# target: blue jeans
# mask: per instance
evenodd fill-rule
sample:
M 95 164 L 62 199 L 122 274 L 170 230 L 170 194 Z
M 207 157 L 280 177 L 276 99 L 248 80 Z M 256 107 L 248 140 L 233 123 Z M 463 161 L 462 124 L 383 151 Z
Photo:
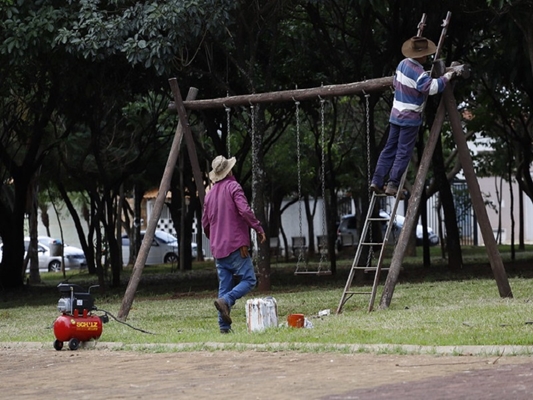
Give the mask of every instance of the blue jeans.
M 394 124 L 390 124 L 389 137 L 378 159 L 372 182 L 383 188 L 385 176 L 389 173 L 389 181 L 397 185 L 399 185 L 402 176 L 409 164 L 418 135 L 419 130 L 419 126 L 401 126 Z
M 219 288 L 218 297 L 224 299 L 227 304 L 230 308 L 234 305 L 236 301 L 251 291 L 256 286 L 256 278 L 251 257 L 242 258 L 239 249 L 232 253 L 227 257 L 220 259 L 216 259 L 216 265 L 219 283 Z M 223 321 L 219 312 L 219 323 L 220 329 L 230 329 L 229 325 Z M 234 280 L 235 275 L 239 281 L 236 286 Z

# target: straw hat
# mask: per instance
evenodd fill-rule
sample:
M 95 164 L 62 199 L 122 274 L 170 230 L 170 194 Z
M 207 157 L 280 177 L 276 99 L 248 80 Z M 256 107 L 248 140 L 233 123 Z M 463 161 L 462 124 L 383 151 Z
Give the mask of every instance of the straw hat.
M 218 155 L 212 162 L 212 171 L 210 171 L 209 176 L 210 180 L 214 183 L 219 181 L 225 178 L 234 166 L 236 162 L 235 156 L 227 160 L 223 155 Z
M 414 36 L 403 43 L 401 51 L 404 56 L 410 58 L 418 58 L 436 53 L 436 47 L 435 43 L 428 39 L 423 37 Z

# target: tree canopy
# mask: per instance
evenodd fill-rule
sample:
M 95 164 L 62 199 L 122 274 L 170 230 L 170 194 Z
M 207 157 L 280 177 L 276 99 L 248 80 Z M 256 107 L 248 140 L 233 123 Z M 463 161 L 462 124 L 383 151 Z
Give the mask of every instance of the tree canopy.
M 473 74 L 468 81 L 458 82 L 455 91 L 460 103 L 474 117 L 465 122 L 467 131 L 492 138 L 502 150 L 488 154 L 482 165 L 489 175 L 488 165 L 504 155 L 511 168 L 511 179 L 516 179 L 524 192 L 533 200 L 531 103 L 533 94 L 533 31 L 530 22 L 533 11 L 530 1 L 497 2 L 478 0 L 468 2 L 373 1 L 199 0 L 180 1 L 72 0 L 0 1 L 0 106 L 2 122 L 0 134 L 0 235 L 6 244 L 0 269 L 0 281 L 3 287 L 23 286 L 23 237 L 32 193 L 42 184 L 54 185 L 68 203 L 69 193 L 77 192 L 87 199 L 88 218 L 89 233 L 80 232 L 80 240 L 92 267 L 103 282 L 105 265 L 101 265 L 101 241 L 108 245 L 113 284 L 120 284 L 120 260 L 116 229 L 126 209 L 120 193 L 157 187 L 177 119 L 167 108 L 171 95 L 167 79 L 177 77 L 183 93 L 191 86 L 199 88 L 200 99 L 361 81 L 392 75 L 401 57 L 401 43 L 416 33 L 422 12 L 428 15 L 423 34 L 437 42 L 445 12 L 453 12 L 443 54 L 447 64 L 455 60 L 470 63 Z M 386 129 L 392 91 L 368 96 L 327 99 L 325 109 L 326 143 L 320 142 L 321 116 L 320 101 L 302 103 L 302 165 L 305 169 L 301 186 L 307 196 L 317 197 L 318 178 L 324 155 L 329 230 L 334 232 L 338 201 L 347 192 L 358 198 L 366 197 L 367 165 L 373 166 Z M 252 195 L 252 167 L 257 161 L 262 177 L 259 187 L 259 215 L 272 236 L 278 233 L 281 199 L 294 198 L 297 188 L 294 122 L 294 104 L 261 105 L 257 117 L 259 158 L 252 160 L 251 116 L 249 107 L 232 108 L 229 133 L 225 109 L 197 111 L 190 116 L 202 168 L 206 174 L 212 157 L 230 150 L 239 160 L 236 171 L 248 194 Z M 195 193 L 191 169 L 183 166 L 182 180 L 175 180 L 173 192 Z M 443 132 L 441 151 L 452 156 L 453 143 L 448 132 Z M 275 203 L 277 211 L 266 216 L 263 212 Z

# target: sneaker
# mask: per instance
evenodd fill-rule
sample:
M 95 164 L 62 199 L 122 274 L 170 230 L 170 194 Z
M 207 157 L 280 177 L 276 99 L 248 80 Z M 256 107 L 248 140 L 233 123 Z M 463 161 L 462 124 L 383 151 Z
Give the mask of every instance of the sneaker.
M 216 300 L 215 299 L 214 304 L 218 311 L 220 312 L 222 320 L 226 323 L 231 325 L 232 321 L 230 315 L 230 309 L 228 305 L 224 299 L 220 298 Z
M 389 181 L 385 190 L 385 194 L 389 196 L 396 196 L 396 195 L 398 191 L 398 186 L 395 184 Z
M 370 188 L 370 190 L 376 194 L 383 194 L 384 192 L 383 188 L 378 185 L 375 183 L 371 183 Z

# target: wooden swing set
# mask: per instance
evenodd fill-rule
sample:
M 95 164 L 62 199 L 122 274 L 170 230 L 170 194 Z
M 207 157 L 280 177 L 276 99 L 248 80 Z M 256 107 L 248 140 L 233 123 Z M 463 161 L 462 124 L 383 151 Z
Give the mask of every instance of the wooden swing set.
M 183 101 L 176 78 L 168 79 L 175 100 L 169 104 L 169 108 L 178 112 L 179 121 L 151 216 L 149 220 L 144 238 L 117 318 L 124 320 L 129 313 L 133 300 L 164 203 L 166 194 L 170 189 L 170 182 L 177 159 L 181 142 L 184 137 L 191 162 L 200 202 L 203 207 L 205 193 L 204 178 L 200 169 L 192 133 L 189 126 L 187 112 L 191 110 L 200 110 L 216 108 L 223 108 L 227 111 L 229 107 L 257 104 L 293 101 L 297 104 L 302 100 L 318 99 L 386 91 L 392 87 L 392 76 L 345 84 L 324 86 L 306 89 L 298 89 L 200 100 L 196 100 L 198 89 L 190 88 L 187 98 Z M 398 279 L 401 264 L 405 255 L 410 235 L 416 224 L 418 207 L 421 201 L 424 183 L 436 143 L 439 138 L 446 112 L 448 114 L 459 157 L 471 196 L 473 208 L 476 214 L 489 259 L 501 297 L 512 297 L 512 293 L 490 224 L 465 138 L 462 129 L 456 102 L 451 87 L 447 86 L 444 92 L 429 136 L 412 191 L 404 225 L 394 252 L 382 297 L 381 307 L 389 307 L 393 292 Z M 300 271 L 297 265 L 296 273 L 309 273 L 310 271 Z M 252 174 L 252 188 L 256 177 Z M 304 248 L 305 243 L 299 245 Z

